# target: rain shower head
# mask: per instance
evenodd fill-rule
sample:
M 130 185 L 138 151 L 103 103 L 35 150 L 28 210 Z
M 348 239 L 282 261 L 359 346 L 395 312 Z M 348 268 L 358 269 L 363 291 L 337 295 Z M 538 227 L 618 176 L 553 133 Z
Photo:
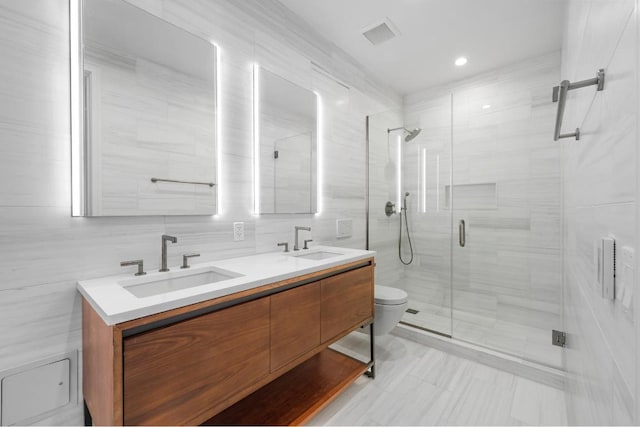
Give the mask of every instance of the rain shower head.
M 389 133 L 393 131 L 402 129 L 403 130 L 409 134 L 404 138 L 405 142 L 408 142 L 412 140 L 416 137 L 417 137 L 421 130 L 420 128 L 415 128 L 415 129 L 411 131 L 407 129 L 404 127 L 399 127 L 397 128 L 387 129 L 388 132 Z
M 405 142 L 408 142 L 412 140 L 416 137 L 417 137 L 421 130 L 420 128 L 416 128 L 413 130 L 408 132 L 410 133 L 405 137 Z

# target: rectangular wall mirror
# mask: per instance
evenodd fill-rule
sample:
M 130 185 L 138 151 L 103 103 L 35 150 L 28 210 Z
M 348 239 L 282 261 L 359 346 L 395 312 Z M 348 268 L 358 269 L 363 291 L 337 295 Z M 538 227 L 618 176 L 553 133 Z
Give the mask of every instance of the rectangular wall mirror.
M 256 176 L 256 214 L 308 214 L 317 212 L 317 167 L 318 149 L 317 145 L 318 111 L 318 100 L 315 93 L 297 85 L 257 65 L 254 70 L 255 134 Z
M 77 123 L 72 128 L 73 216 L 199 215 L 211 215 L 217 212 L 218 179 L 216 128 L 216 48 L 213 44 L 122 0 L 81 0 L 78 4 L 78 41 L 74 42 L 72 29 L 72 62 L 76 45 L 78 50 L 75 78 L 72 69 L 72 96 Z

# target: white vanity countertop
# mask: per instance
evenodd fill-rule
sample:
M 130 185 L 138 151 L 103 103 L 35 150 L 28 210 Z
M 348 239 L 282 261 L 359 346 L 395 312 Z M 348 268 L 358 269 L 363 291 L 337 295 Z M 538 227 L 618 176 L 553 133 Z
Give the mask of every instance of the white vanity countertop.
M 227 295 L 348 263 L 365 259 L 375 255 L 374 251 L 361 250 L 337 247 L 315 246 L 308 250 L 287 253 L 281 252 L 267 253 L 244 257 L 195 264 L 189 269 L 181 269 L 177 266 L 171 266 L 171 271 L 163 273 L 151 270 L 144 276 L 134 277 L 135 268 L 129 273 L 78 282 L 77 288 L 107 325 L 112 325 L 219 297 Z M 136 297 L 122 286 L 118 282 L 138 280 L 150 281 L 185 276 L 208 267 L 215 267 L 242 275 L 222 281 L 146 297 Z M 325 251 L 342 254 L 323 260 L 303 259 L 295 256 Z

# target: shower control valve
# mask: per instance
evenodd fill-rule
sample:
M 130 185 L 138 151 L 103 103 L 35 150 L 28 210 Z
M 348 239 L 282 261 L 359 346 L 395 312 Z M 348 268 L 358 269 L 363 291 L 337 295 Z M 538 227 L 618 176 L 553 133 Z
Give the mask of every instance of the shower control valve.
M 397 213 L 395 209 L 395 205 L 393 202 L 389 201 L 385 204 L 385 213 L 387 217 L 389 217 L 394 214 Z

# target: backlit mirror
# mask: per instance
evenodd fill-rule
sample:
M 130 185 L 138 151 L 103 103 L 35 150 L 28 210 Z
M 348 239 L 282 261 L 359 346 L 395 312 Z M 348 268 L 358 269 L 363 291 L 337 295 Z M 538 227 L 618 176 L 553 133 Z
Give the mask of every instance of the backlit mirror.
M 213 44 L 122 0 L 81 0 L 78 70 L 71 84 L 79 87 L 72 95 L 80 112 L 73 130 L 73 215 L 84 216 L 183 215 L 209 215 L 217 213 L 216 80 L 216 48 Z
M 311 91 L 295 84 L 261 67 L 255 67 L 254 72 L 255 131 L 256 175 L 256 213 L 268 214 L 317 213 L 317 95 Z

